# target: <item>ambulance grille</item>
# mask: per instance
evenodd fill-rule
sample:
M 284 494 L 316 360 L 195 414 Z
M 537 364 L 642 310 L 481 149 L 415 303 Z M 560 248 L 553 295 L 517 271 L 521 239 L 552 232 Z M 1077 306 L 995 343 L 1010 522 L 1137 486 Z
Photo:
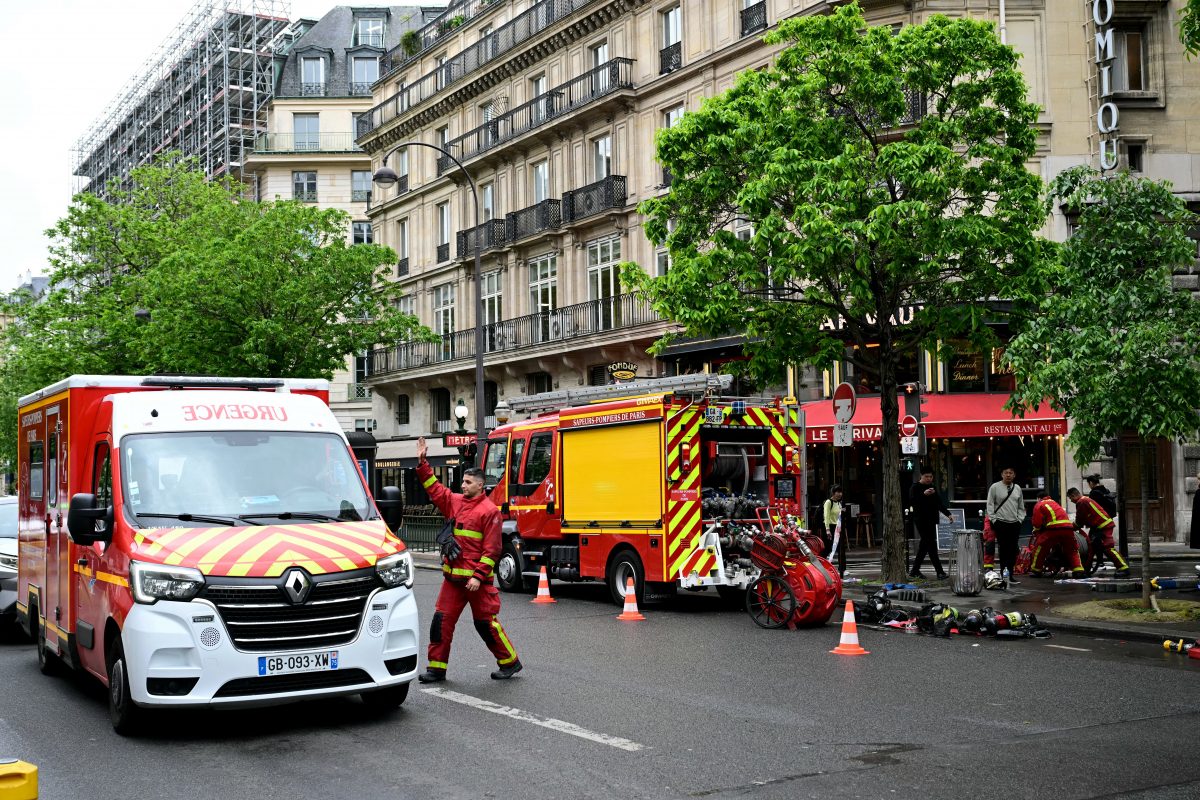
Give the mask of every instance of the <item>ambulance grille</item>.
M 236 648 L 243 651 L 260 652 L 319 649 L 350 643 L 359 632 L 368 599 L 373 591 L 381 586 L 373 567 L 363 570 L 311 577 L 313 586 L 303 604 L 293 604 L 284 590 L 284 577 L 267 579 L 211 578 L 200 595 L 216 607 Z

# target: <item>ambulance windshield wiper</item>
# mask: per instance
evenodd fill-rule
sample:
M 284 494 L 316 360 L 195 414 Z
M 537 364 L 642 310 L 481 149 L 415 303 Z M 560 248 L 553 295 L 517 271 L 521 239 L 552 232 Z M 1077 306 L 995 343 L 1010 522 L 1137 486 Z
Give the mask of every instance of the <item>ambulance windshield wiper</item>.
M 319 521 L 338 522 L 347 521 L 341 518 L 315 512 L 304 512 L 282 511 L 280 512 L 244 514 L 238 515 L 238 519 L 250 521 L 249 520 L 268 518 L 279 519 L 283 520 L 294 519 L 312 520 Z
M 193 514 L 185 512 L 176 514 L 168 513 L 140 512 L 134 515 L 138 518 L 162 518 L 175 519 L 187 522 L 195 521 L 234 526 L 238 526 L 240 518 L 199 514 Z M 251 523 L 258 525 L 262 523 Z

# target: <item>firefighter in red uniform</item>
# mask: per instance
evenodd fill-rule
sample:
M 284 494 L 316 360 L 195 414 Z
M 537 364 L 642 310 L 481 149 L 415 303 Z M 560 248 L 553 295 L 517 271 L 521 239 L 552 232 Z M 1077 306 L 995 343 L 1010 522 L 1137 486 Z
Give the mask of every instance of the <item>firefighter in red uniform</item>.
M 1041 490 L 1038 495 L 1038 500 L 1032 511 L 1031 518 L 1035 539 L 1030 569 L 1033 574 L 1039 575 L 1046 555 L 1050 548 L 1058 546 L 1064 555 L 1069 557 L 1073 574 L 1082 575 L 1084 571 L 1082 565 L 1074 532 L 1075 526 L 1063 508 L 1049 496 L 1048 492 Z
M 418 440 L 418 477 L 432 501 L 446 518 L 453 521 L 453 537 L 443 544 L 443 583 L 437 600 L 429 634 L 428 669 L 417 677 L 423 683 L 444 681 L 456 624 L 465 606 L 470 605 L 476 630 L 497 660 L 499 668 L 490 674 L 494 680 L 508 679 L 521 670 L 522 665 L 497 616 L 500 609 L 499 593 L 493 582 L 493 568 L 502 551 L 500 512 L 484 493 L 484 472 L 476 467 L 464 471 L 461 494 L 453 493 L 436 479 L 426 459 L 427 446 L 423 437 Z
M 1068 499 L 1077 506 L 1075 524 L 1077 528 L 1087 528 L 1091 540 L 1094 547 L 1103 549 L 1117 569 L 1116 575 L 1122 577 L 1129 576 L 1129 567 L 1116 548 L 1113 535 L 1115 522 L 1097 501 L 1082 494 L 1077 488 L 1070 488 L 1067 493 Z

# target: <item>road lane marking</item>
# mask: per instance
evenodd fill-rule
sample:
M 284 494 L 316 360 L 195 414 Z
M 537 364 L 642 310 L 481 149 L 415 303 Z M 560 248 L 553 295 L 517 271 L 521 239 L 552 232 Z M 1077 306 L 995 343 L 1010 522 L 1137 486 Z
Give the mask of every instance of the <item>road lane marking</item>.
M 1072 651 L 1083 652 L 1091 652 L 1091 649 L 1074 647 L 1059 645 L 1051 644 L 1047 644 L 1046 647 L 1061 649 Z
M 568 722 L 552 718 L 539 716 L 519 709 L 501 705 L 483 699 L 449 690 L 435 687 L 422 689 L 423 692 L 480 710 L 508 717 L 627 751 L 634 752 L 646 749 L 644 745 L 626 739 L 588 730 Z

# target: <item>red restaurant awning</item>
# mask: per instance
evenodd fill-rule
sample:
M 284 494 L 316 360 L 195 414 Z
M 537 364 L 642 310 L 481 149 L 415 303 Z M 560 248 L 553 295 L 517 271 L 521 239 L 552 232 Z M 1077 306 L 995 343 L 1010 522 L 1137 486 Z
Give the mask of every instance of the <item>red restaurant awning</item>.
M 944 395 L 925 394 L 923 408 L 926 436 L 930 438 L 969 438 L 1023 435 L 1066 435 L 1067 423 L 1063 416 L 1044 405 L 1037 411 L 1029 411 L 1024 418 L 1017 418 L 1003 408 L 1010 396 L 1005 393 Z M 806 442 L 811 443 L 832 443 L 834 419 L 831 399 L 803 403 L 806 420 Z M 854 419 L 854 441 L 875 441 L 881 438 L 881 414 L 878 396 L 858 397 Z M 903 398 L 899 401 L 903 418 Z

